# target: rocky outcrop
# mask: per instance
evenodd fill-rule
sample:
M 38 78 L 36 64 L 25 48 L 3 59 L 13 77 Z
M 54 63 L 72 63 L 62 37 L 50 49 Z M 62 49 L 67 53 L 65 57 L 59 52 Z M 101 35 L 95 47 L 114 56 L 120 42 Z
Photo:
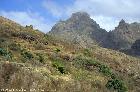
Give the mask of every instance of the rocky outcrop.
M 138 40 L 136 40 L 134 44 L 133 44 L 131 48 L 140 52 L 140 39 Z
M 137 39 L 133 45 L 132 44 L 131 50 L 131 54 L 136 56 L 140 56 L 140 38 L 138 41 Z
M 100 28 L 99 24 L 98 24 L 92 19 L 90 17 L 87 13 L 83 12 L 76 12 L 78 13 L 73 13 L 71 17 L 65 21 L 61 21 L 55 25 L 49 33 L 49 35 L 52 35 L 62 40 L 63 40 L 74 43 L 75 44 L 77 44 L 82 47 L 91 47 L 95 44 L 97 44 L 97 42 L 101 45 L 102 45 L 106 38 L 107 32 L 103 29 Z
M 121 50 L 130 49 L 133 43 L 138 39 L 140 39 L 140 24 L 135 22 L 136 23 L 127 24 L 129 23 L 127 23 L 123 20 L 122 19 L 119 23 L 118 27 L 114 28 L 116 29 L 112 31 L 110 31 L 108 35 L 109 35 L 108 40 L 110 41 L 107 47 L 110 48 L 118 50 Z
M 71 17 L 65 21 L 58 21 L 60 22 L 56 24 L 48 34 L 53 36 L 61 40 L 72 43 L 76 44 L 81 47 L 87 48 L 91 47 L 96 44 L 97 45 L 98 43 L 98 45 L 103 47 L 112 49 L 122 51 L 130 50 L 132 45 L 134 44 L 137 39 L 140 39 L 140 23 L 135 22 L 130 24 L 125 22 L 123 19 L 120 21 L 118 26 L 113 30 L 109 32 L 101 28 L 100 28 L 99 24 L 98 24 L 92 19 L 90 17 L 87 13 L 83 12 L 76 12 L 78 13 L 73 13 Z

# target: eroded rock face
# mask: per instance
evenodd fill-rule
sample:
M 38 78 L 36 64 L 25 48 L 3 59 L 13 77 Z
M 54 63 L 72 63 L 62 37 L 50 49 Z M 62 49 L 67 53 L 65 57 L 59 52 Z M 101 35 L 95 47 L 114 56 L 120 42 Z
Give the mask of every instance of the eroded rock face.
M 100 28 L 99 24 L 98 24 L 92 19 L 90 17 L 87 13 L 83 12 L 76 12 L 78 13 L 73 13 L 71 17 L 65 21 L 61 21 L 55 25 L 52 29 L 48 34 L 54 36 L 59 39 L 79 45 L 81 47 L 87 48 L 91 47 L 96 44 L 97 45 L 98 43 L 98 45 L 103 47 L 112 49 L 116 50 L 125 51 L 129 49 L 131 49 L 131 47 L 136 40 L 139 39 L 140 39 L 140 23 L 135 22 L 130 24 L 125 22 L 123 19 L 120 21 L 118 26 L 113 30 L 109 32 L 101 28 Z
M 133 43 L 138 39 L 140 39 L 140 24 L 135 22 L 136 23 L 127 24 L 129 23 L 127 23 L 123 20 L 122 19 L 119 23 L 118 27 L 114 28 L 116 29 L 110 32 L 109 33 L 109 38 L 107 38 L 111 41 L 109 42 L 110 44 L 109 43 L 108 48 L 116 49 L 119 50 L 130 49 Z
M 140 38 L 138 41 L 137 39 L 133 45 L 132 44 L 132 49 L 140 51 Z
M 138 41 L 137 39 L 133 45 L 132 44 L 131 50 L 132 54 L 139 56 L 140 56 L 140 38 Z
M 57 37 L 58 38 L 62 39 L 66 41 L 69 41 L 75 44 L 77 44 L 82 47 L 91 47 L 95 44 L 97 44 L 97 42 L 101 42 L 99 43 L 103 44 L 103 42 L 106 38 L 107 32 L 103 29 L 100 28 L 99 24 L 98 24 L 92 19 L 90 17 L 87 13 L 83 12 L 76 12 L 78 13 L 73 13 L 71 17 L 69 19 L 65 21 L 61 21 L 53 27 L 51 31 L 50 30 L 49 34 Z

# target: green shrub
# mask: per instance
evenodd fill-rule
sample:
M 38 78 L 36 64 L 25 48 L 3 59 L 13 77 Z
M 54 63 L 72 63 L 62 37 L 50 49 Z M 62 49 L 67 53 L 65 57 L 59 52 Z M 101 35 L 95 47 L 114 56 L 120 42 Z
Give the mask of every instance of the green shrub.
M 0 43 L 5 42 L 5 39 L 0 38 Z
M 38 57 L 39 62 L 44 63 L 44 59 L 42 55 L 39 53 L 36 54 Z
M 112 73 L 110 68 L 106 66 L 101 64 L 99 67 L 99 71 L 108 76 L 110 76 Z
M 101 64 L 96 61 L 91 59 L 82 58 L 78 56 L 78 58 L 77 56 L 74 60 L 74 65 L 79 68 L 84 68 L 89 69 L 90 66 L 94 66 L 97 67 Z
M 87 59 L 82 58 L 80 57 L 76 57 L 74 60 L 74 66 L 78 68 L 83 68 L 87 65 L 88 65 Z
M 57 53 L 61 51 L 58 47 L 57 49 L 56 47 L 55 52 L 57 52 Z
M 36 29 L 34 30 L 39 32 L 39 29 Z
M 28 25 L 30 26 L 26 25 L 25 28 L 33 29 L 33 25 Z
M 122 83 L 122 80 L 116 79 L 111 79 L 113 80 L 109 80 L 106 85 L 107 88 L 109 89 L 113 88 L 113 89 L 118 91 L 119 92 L 126 92 L 127 90 L 126 86 L 125 88 L 123 81 Z
M 24 52 L 22 52 L 21 55 L 23 55 L 24 58 L 29 59 L 29 60 L 33 58 L 33 55 L 28 51 Z
M 57 69 L 61 74 L 65 74 L 66 72 L 65 68 L 61 61 L 57 60 L 55 60 L 54 62 L 53 60 L 53 65 L 52 63 L 53 67 L 57 68 Z
M 13 43 L 8 46 L 10 50 L 16 51 L 20 51 L 20 45 L 15 43 Z
M 89 56 L 90 57 L 91 56 L 91 52 L 90 49 L 84 49 L 83 53 L 85 56 Z
M 50 38 L 49 37 L 49 35 L 45 34 L 44 37 L 46 39 Z
M 100 63 L 95 60 L 88 60 L 87 62 L 92 65 L 98 67 L 101 65 Z
M 7 60 L 12 59 L 12 53 L 10 52 L 9 51 L 5 57 Z
M 83 68 L 81 67 L 95 66 L 99 71 L 100 72 L 106 76 L 107 76 L 112 79 L 108 81 L 106 85 L 107 88 L 109 89 L 113 88 L 113 89 L 118 91 L 119 92 L 126 92 L 127 90 L 127 89 L 124 84 L 122 80 L 119 80 L 115 74 L 113 73 L 109 67 L 105 65 L 100 63 L 101 62 L 97 62 L 96 60 L 89 59 L 78 57 L 73 61 L 75 61 L 74 66 L 75 64 L 77 68 L 78 67 Z
M 58 69 L 59 72 L 60 70 L 60 73 L 65 74 L 65 70 L 63 66 L 59 66 Z
M 41 43 L 38 43 L 34 44 L 35 49 L 38 50 L 44 50 L 45 48 L 43 44 Z
M 7 55 L 7 51 L 5 49 L 1 48 L 0 49 L 0 55 L 3 56 Z
M 0 55 L 3 56 L 8 60 L 8 59 L 12 59 L 12 53 L 11 52 L 6 50 L 2 48 L 0 48 Z

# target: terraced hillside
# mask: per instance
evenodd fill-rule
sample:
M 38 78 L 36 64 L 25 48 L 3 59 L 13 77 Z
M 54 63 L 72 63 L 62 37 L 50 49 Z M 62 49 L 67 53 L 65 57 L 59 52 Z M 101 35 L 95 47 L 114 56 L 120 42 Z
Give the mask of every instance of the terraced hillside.
M 41 92 L 128 92 L 140 92 L 140 59 L 130 56 L 124 54 L 113 50 L 103 48 L 95 45 L 91 48 L 83 48 L 71 43 L 58 40 L 52 36 L 47 35 L 43 33 L 38 30 L 34 30 L 32 25 L 24 27 L 12 21 L 2 17 L 0 17 L 0 87 L 1 91 L 5 91 L 10 92 L 10 90 L 14 90 L 14 92 L 21 90 L 28 92 L 32 91 Z

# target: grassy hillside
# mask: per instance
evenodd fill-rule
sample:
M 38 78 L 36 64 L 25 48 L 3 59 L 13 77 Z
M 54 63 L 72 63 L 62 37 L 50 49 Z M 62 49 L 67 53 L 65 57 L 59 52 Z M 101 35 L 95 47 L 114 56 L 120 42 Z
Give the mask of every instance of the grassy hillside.
M 23 89 L 27 92 L 31 91 L 36 90 L 36 92 L 55 92 L 53 91 L 60 92 L 128 92 L 140 92 L 140 59 L 126 55 L 122 53 L 115 51 L 99 47 L 100 46 L 93 46 L 93 48 L 89 48 L 85 49 L 71 44 L 67 42 L 63 42 L 58 40 L 41 32 L 38 30 L 34 30 L 32 26 L 23 27 L 16 23 L 7 19 L 0 17 L 0 88 L 2 92 L 5 89 L 9 89 L 7 92 L 10 92 L 10 89 L 16 91 L 17 90 Z

